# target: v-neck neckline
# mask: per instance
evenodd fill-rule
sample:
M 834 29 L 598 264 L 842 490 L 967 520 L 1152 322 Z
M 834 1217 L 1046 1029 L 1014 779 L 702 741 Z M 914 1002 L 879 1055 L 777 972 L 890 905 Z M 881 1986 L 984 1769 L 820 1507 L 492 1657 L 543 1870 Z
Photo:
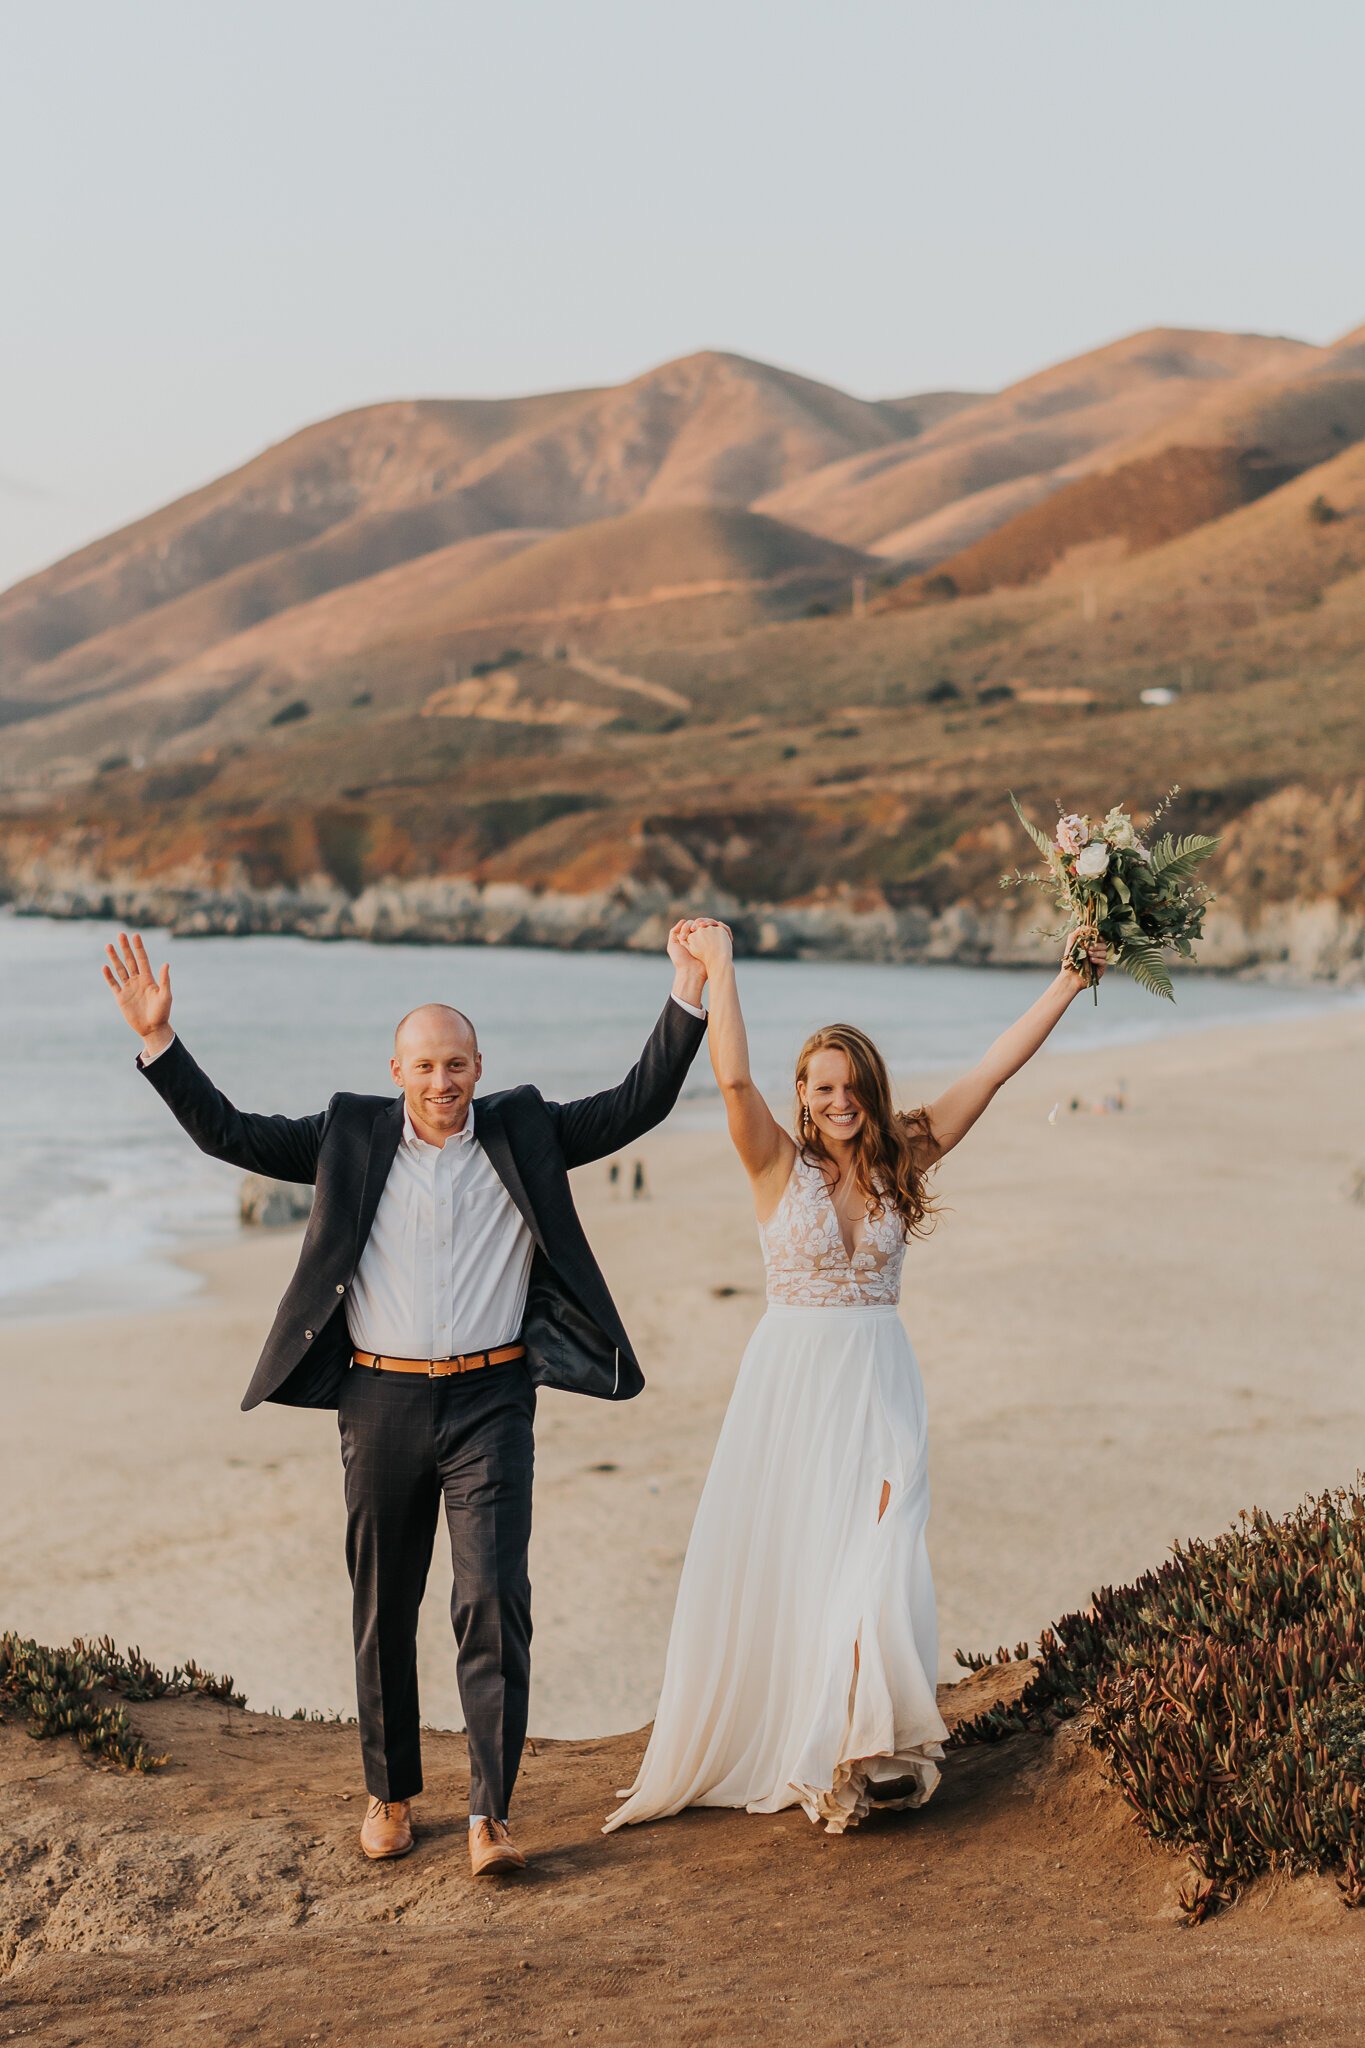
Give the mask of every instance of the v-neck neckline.
M 834 1193 L 823 1172 L 822 1168 L 817 1164 L 815 1169 L 818 1173 L 827 1203 L 833 1218 L 837 1239 L 850 1269 L 861 1241 L 866 1235 L 869 1220 L 868 1211 L 864 1208 L 859 1226 L 855 1230 L 852 1245 L 847 1244 L 844 1239 L 840 1210 L 834 1199 Z

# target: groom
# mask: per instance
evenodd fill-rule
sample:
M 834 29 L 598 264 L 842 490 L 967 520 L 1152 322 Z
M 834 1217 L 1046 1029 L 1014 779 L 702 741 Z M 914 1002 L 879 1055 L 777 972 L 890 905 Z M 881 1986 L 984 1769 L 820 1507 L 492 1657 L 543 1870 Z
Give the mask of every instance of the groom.
M 639 1393 L 644 1378 L 575 1211 L 567 1171 L 634 1141 L 668 1116 L 705 1032 L 704 970 L 685 947 L 686 920 L 668 936 L 674 987 L 636 1065 L 618 1086 L 567 1104 L 547 1101 L 529 1084 L 475 1097 L 483 1065 L 473 1024 L 459 1010 L 433 1002 L 398 1023 L 390 1067 L 398 1098 L 335 1094 L 324 1111 L 304 1119 L 241 1112 L 213 1085 L 172 1029 L 169 967 L 154 975 L 141 937 L 108 946 L 104 976 L 141 1044 L 138 1065 L 196 1144 L 209 1155 L 275 1178 L 317 1186 L 299 1260 L 241 1406 L 267 1401 L 340 1410 L 361 1745 L 369 1802 L 360 1844 L 369 1858 L 402 1856 L 414 1845 L 409 1802 L 422 1789 L 415 1634 L 440 1502 L 444 1500 L 454 1568 L 452 1614 L 471 1768 L 470 1860 L 475 1876 L 525 1867 L 506 1822 L 526 1729 L 531 1625 L 528 1559 L 536 1387 L 543 1384 L 616 1401 Z

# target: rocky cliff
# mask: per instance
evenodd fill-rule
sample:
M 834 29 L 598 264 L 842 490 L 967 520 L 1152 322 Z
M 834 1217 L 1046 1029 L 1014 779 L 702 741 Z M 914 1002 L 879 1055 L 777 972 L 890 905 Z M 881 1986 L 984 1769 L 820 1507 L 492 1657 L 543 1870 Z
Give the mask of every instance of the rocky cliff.
M 696 859 L 687 878 L 661 879 L 626 860 L 600 886 L 576 890 L 472 873 L 436 873 L 371 881 L 350 891 L 325 870 L 263 885 L 241 860 L 213 860 L 202 852 L 159 864 L 155 873 L 108 857 L 88 833 L 11 832 L 0 846 L 0 890 L 20 913 L 162 926 L 181 936 L 292 933 L 321 940 L 525 945 L 571 950 L 655 950 L 674 919 L 703 906 L 733 923 L 740 951 L 753 956 L 1020 966 L 1044 961 L 1052 950 L 1034 927 L 1050 921 L 1049 905 L 1033 892 L 1001 895 L 997 878 L 1018 852 L 1007 826 L 995 825 L 962 835 L 927 865 L 922 901 L 893 900 L 902 893 L 845 884 L 789 900 L 743 893 L 723 860 Z M 1206 968 L 1284 979 L 1365 983 L 1365 784 L 1353 782 L 1325 794 L 1288 784 L 1230 821 L 1224 831 L 1201 962 Z

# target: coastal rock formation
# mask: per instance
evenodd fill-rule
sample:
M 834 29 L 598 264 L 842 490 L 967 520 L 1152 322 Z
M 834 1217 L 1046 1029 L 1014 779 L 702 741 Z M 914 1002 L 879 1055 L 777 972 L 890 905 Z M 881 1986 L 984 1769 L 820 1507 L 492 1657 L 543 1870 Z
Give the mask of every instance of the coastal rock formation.
M 681 892 L 627 877 L 609 889 L 576 894 L 458 876 L 433 876 L 371 884 L 353 898 L 325 873 L 271 888 L 254 888 L 241 871 L 214 880 L 192 867 L 154 880 L 43 855 L 0 871 L 0 884 L 19 913 L 164 927 L 178 937 L 288 933 L 322 940 L 535 946 L 563 950 L 656 951 L 674 920 L 696 910 L 699 901 L 732 924 L 740 954 L 756 957 L 1023 967 L 1046 964 L 1055 950 L 1034 928 L 1052 914 L 1041 899 L 955 899 L 938 911 L 867 900 L 866 892 L 833 891 L 821 902 L 750 903 L 721 889 Z M 1338 897 L 1320 894 L 1302 900 L 1262 898 L 1254 885 L 1268 846 L 1257 821 L 1232 839 L 1231 854 L 1247 868 L 1245 891 L 1229 892 L 1209 913 L 1201 960 L 1205 968 L 1272 979 L 1365 984 L 1365 917 Z M 1302 810 L 1282 801 L 1283 812 L 1302 821 Z

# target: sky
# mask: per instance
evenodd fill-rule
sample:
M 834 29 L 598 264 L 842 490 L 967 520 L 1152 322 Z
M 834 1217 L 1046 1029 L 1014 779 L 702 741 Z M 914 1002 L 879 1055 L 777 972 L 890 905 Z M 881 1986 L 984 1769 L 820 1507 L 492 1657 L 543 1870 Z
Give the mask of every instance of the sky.
M 733 349 L 873 397 L 944 387 L 988 389 L 1137 329 L 1162 324 L 1295 334 L 1321 343 L 1365 321 L 1365 156 L 1359 144 L 1365 13 L 1356 0 L 937 0 L 479 0 L 0 0 L 0 587 L 249 458 L 310 420 L 386 397 L 491 395 L 615 382 L 700 347 Z

